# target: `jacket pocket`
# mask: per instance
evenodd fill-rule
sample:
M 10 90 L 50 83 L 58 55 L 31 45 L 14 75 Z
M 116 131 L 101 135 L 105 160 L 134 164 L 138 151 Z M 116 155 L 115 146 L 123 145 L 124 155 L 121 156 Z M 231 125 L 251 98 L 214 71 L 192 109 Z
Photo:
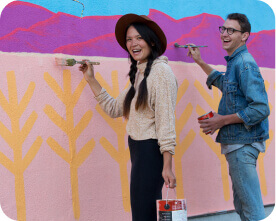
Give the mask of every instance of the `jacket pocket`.
M 227 83 L 226 90 L 226 105 L 228 110 L 228 114 L 231 114 L 236 113 L 236 104 L 237 94 L 238 84 L 234 82 L 230 82 L 232 83 Z

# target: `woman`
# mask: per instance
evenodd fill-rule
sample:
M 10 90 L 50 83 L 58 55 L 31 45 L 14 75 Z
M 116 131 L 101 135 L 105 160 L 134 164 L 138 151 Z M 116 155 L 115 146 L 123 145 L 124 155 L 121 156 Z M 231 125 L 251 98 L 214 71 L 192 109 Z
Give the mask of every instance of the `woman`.
M 128 52 L 131 62 L 129 74 L 131 85 L 125 90 L 115 99 L 108 94 L 104 88 L 103 89 L 94 76 L 93 66 L 87 64 L 81 65 L 79 69 L 83 72 L 85 79 L 86 79 L 102 109 L 109 115 L 114 118 L 123 116 L 128 120 L 127 125 L 128 139 L 132 166 L 131 171 L 130 191 L 132 214 L 132 221 L 152 221 L 157 219 L 156 212 L 156 200 L 162 198 L 162 188 L 165 180 L 166 186 L 172 188 L 176 187 L 176 180 L 172 170 L 172 157 L 176 143 L 175 140 L 176 135 L 175 130 L 175 117 L 174 113 L 177 94 L 177 81 L 171 69 L 168 65 L 168 61 L 167 57 L 161 55 L 165 52 L 167 43 L 166 38 L 160 27 L 146 16 L 141 16 L 133 14 L 126 14 L 119 19 L 116 25 L 115 32 L 116 38 L 121 47 Z

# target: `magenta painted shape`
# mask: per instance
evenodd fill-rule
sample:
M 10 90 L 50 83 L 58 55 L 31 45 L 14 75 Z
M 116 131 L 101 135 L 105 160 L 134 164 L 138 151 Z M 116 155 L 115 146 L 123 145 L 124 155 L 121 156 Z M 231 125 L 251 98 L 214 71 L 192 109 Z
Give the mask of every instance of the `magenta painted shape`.
M 15 1 L 7 5 L 3 10 L 1 14 L 0 21 L 0 37 L 10 33 L 18 28 L 19 29 L 25 29 L 30 27 L 36 23 L 47 19 L 54 15 L 54 13 L 40 6 L 25 2 L 21 2 Z
M 40 6 L 19 1 L 15 1 L 5 7 L 0 20 L 1 27 L 0 34 L 0 50 L 4 52 L 27 52 L 50 53 L 64 53 L 74 55 L 116 57 L 127 57 L 127 53 L 118 45 L 114 33 L 116 23 L 120 16 L 90 16 L 82 18 L 64 13 L 54 13 Z M 220 16 L 204 13 L 196 16 L 188 17 L 176 20 L 162 12 L 152 9 L 148 16 L 159 24 L 164 31 L 167 37 L 168 45 L 165 55 L 168 56 L 169 60 L 176 61 L 193 62 L 193 60 L 187 57 L 187 49 L 173 47 L 175 42 L 181 45 L 189 43 L 194 43 L 198 45 L 208 45 L 208 47 L 201 49 L 203 59 L 208 63 L 216 65 L 221 64 L 226 65 L 224 58 L 226 53 L 222 48 L 219 36 L 218 27 L 225 22 Z M 252 33 L 247 44 L 249 49 L 260 67 L 275 68 L 275 29 L 268 31 L 261 31 L 257 33 Z

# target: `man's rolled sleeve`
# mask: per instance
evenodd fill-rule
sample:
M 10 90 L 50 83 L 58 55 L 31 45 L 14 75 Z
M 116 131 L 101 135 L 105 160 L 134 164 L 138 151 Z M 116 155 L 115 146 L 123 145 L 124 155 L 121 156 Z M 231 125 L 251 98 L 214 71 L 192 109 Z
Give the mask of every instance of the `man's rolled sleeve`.
M 270 112 L 269 108 L 268 99 L 263 79 L 259 71 L 256 71 L 255 67 L 248 66 L 240 75 L 240 82 L 239 82 L 241 90 L 245 97 L 247 103 L 246 107 L 238 111 L 238 115 L 243 121 L 247 126 L 252 126 L 257 124 L 262 121 L 269 116 Z
M 222 82 L 220 79 L 222 78 L 222 75 L 223 77 L 222 73 L 214 69 L 208 76 L 207 78 L 207 82 L 206 83 L 209 89 L 212 89 L 212 85 L 218 87 L 221 91 L 222 85 L 221 81 Z
M 246 114 L 245 111 L 241 110 L 243 111 L 241 111 L 235 114 L 245 123 L 243 123 L 245 127 L 248 131 L 250 130 L 252 126 L 246 125 L 249 123 L 250 119 Z
M 251 119 L 247 116 L 245 111 L 243 110 L 242 110 L 238 112 L 237 115 L 244 123 L 246 125 L 248 125 L 250 120 Z

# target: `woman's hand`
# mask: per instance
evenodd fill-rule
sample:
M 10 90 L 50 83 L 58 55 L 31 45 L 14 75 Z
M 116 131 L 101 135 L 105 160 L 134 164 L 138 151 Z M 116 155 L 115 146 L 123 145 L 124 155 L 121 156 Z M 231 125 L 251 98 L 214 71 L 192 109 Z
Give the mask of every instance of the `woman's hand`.
M 88 64 L 90 63 L 86 60 L 82 60 L 86 63 L 80 65 L 79 70 L 83 72 L 84 77 L 86 80 L 88 82 L 95 79 L 94 70 L 94 68 L 92 64 Z
M 96 80 L 94 72 L 94 68 L 92 64 L 90 64 L 87 60 L 83 60 L 85 63 L 81 65 L 80 64 L 79 70 L 82 71 L 85 79 L 88 83 L 91 89 L 95 96 L 98 96 L 100 93 L 102 89 L 102 88 L 98 81 Z
M 174 173 L 172 171 L 172 157 L 171 153 L 167 152 L 164 152 L 163 154 L 164 164 L 162 174 L 163 178 L 165 182 L 166 187 L 173 188 L 177 187 L 176 186 L 176 179 Z
M 171 188 L 175 188 L 176 186 L 176 179 L 174 175 L 174 174 L 171 169 L 167 169 L 163 168 L 163 170 L 162 175 L 165 182 L 166 187 L 169 188 L 167 187 Z

